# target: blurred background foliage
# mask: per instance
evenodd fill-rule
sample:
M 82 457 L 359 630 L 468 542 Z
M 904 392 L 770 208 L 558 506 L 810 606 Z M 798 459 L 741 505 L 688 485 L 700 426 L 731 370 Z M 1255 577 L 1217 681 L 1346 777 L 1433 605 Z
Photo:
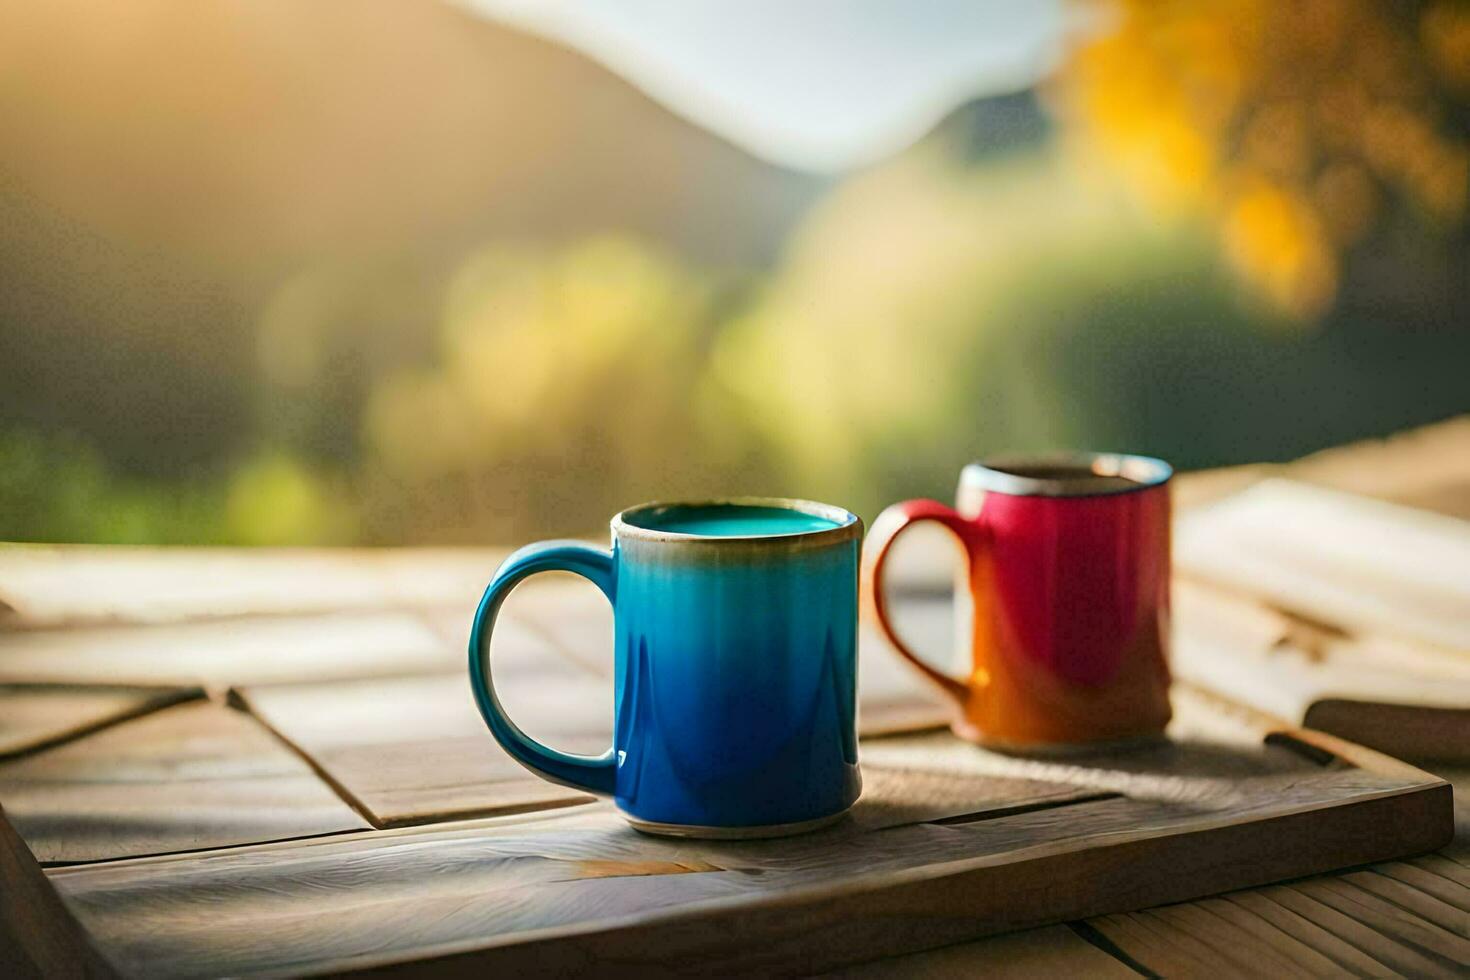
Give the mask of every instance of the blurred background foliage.
M 674 116 L 578 54 L 442 6 L 396 4 L 359 19 L 347 0 L 261 2 L 243 17 L 159 0 L 132 9 L 125 30 L 85 4 L 0 6 L 0 142 L 0 539 L 272 544 L 505 542 L 595 530 L 616 509 L 648 498 L 736 493 L 814 496 L 871 514 L 901 495 L 946 496 L 963 461 L 1001 449 L 1071 446 L 1153 452 L 1188 468 L 1285 457 L 1470 409 L 1466 196 L 1470 138 L 1470 6 L 1460 3 L 1096 3 L 1052 76 L 1037 88 L 964 105 L 915 146 L 853 174 L 820 179 L 765 164 Z

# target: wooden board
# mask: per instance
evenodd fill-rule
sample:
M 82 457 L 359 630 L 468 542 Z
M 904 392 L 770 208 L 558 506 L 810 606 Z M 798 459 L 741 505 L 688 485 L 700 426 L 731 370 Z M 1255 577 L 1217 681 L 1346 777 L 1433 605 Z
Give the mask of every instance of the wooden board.
M 1464 519 L 1470 519 L 1470 415 L 1464 415 L 1380 440 L 1372 440 L 1324 450 L 1290 464 L 1287 471 L 1290 478 Z
M 327 778 L 379 827 L 590 802 L 590 796 L 540 780 L 511 759 L 490 736 L 474 705 L 466 678 L 452 675 L 251 688 L 239 692 L 244 704 L 284 739 L 313 760 Z M 610 743 L 612 695 L 607 681 L 600 677 L 552 676 L 534 673 L 502 680 L 503 700 L 521 728 L 561 749 L 587 754 L 601 753 Z
M 613 674 L 613 620 L 611 607 L 601 592 L 587 581 L 567 573 L 552 572 L 538 575 L 516 587 L 506 601 L 503 610 L 511 613 L 545 637 L 563 654 L 587 671 L 608 677 Z M 462 614 L 466 639 L 473 605 L 468 605 Z
M 822 975 L 849 980 L 883 980 L 900 976 L 908 980 L 964 980 L 969 977 L 989 980 L 1037 980 L 1056 977 L 1085 977 L 1089 980 L 1135 980 L 1139 975 L 1118 959 L 1089 942 L 1068 926 L 1055 925 L 898 957 L 887 957 Z
M 41 862 L 83 862 L 357 830 L 370 826 L 313 774 L 310 767 L 248 716 L 208 701 L 174 706 L 33 756 L 0 764 L 0 798 L 11 821 Z
M 526 596 L 539 597 L 543 590 L 536 586 L 522 585 L 516 589 L 499 611 L 492 635 L 492 654 L 498 667 L 503 663 L 517 671 L 561 672 L 569 669 L 596 674 L 600 673 L 583 664 L 557 643 L 543 623 L 530 613 L 541 604 L 527 601 Z M 465 668 L 470 630 L 478 602 L 473 600 L 461 604 L 420 609 L 421 616 L 443 639 L 454 654 L 458 668 Z
M 1171 665 L 1176 676 L 1289 723 L 1317 729 L 1409 758 L 1470 761 L 1470 660 L 1436 653 L 1422 646 L 1377 638 L 1352 637 L 1300 621 L 1253 598 L 1186 580 L 1174 589 L 1174 640 Z
M 1173 665 L 1176 675 L 1282 719 L 1415 759 L 1470 763 L 1470 521 L 1470 420 L 1470 415 L 1388 439 L 1329 450 L 1285 466 L 1250 467 L 1182 477 L 1174 494 L 1181 507 L 1176 541 L 1175 634 Z
M 94 949 L 90 939 L 67 910 L 38 865 L 33 855 L 9 823 L 4 810 L 0 808 L 0 882 L 5 887 L 0 887 L 0 975 L 12 978 L 60 976 L 98 978 L 115 977 L 113 969 Z
M 943 695 L 938 692 L 892 649 L 891 645 L 866 623 L 859 633 L 859 690 L 858 723 L 861 735 L 872 736 L 920 731 L 947 726 L 952 713 Z M 953 615 L 948 602 L 923 600 L 931 615 L 930 626 L 946 627 Z M 945 629 L 935 629 L 930 634 L 909 629 L 904 635 L 914 637 L 924 654 L 935 648 L 934 639 L 947 636 Z M 946 656 L 935 656 L 934 661 L 939 664 L 946 663 Z
M 86 687 L 40 684 L 0 684 L 0 760 L 37 752 L 166 706 L 202 696 L 203 692 L 196 688 L 147 687 Z
M 1182 515 L 1176 528 L 1175 561 L 1181 573 L 1259 596 L 1275 608 L 1358 635 L 1384 635 L 1470 656 L 1470 522 L 1293 481 L 1272 478 L 1210 506 Z
M 1381 439 L 1370 440 L 1326 449 L 1286 464 L 1251 464 L 1180 474 L 1174 482 L 1174 500 L 1177 512 L 1221 500 L 1270 477 L 1281 477 L 1462 519 L 1470 519 L 1470 415 L 1464 415 Z
M 313 760 L 323 775 L 376 826 L 387 827 L 589 802 L 592 797 L 540 780 L 512 760 L 489 734 L 474 705 L 464 670 L 473 604 L 428 610 L 422 616 L 455 653 L 453 673 L 393 678 L 366 678 L 343 682 L 241 687 L 233 695 L 288 743 Z M 564 653 L 526 614 L 543 586 L 522 586 L 501 611 L 492 638 L 492 659 L 503 702 L 523 730 L 565 750 L 596 754 L 612 741 L 612 681 Z
M 157 623 L 251 615 L 301 614 L 349 609 L 372 610 L 442 604 L 469 604 L 482 590 L 507 551 L 503 549 L 294 549 L 170 548 L 0 544 L 0 628 L 22 629 L 80 625 Z
M 1413 865 L 1397 863 L 1371 870 L 1287 884 L 1181 905 L 1098 918 L 1089 923 L 1135 961 L 1162 977 L 1315 977 L 1333 975 L 1462 978 L 1470 954 L 1470 904 L 1461 896 L 1450 902 L 1434 893 L 1444 891 L 1432 884 L 1427 892 L 1400 879 Z
M 75 684 L 195 685 L 217 690 L 236 685 L 463 670 L 464 653 L 451 647 L 416 612 L 370 610 L 303 616 L 257 617 L 143 627 L 112 627 L 0 632 L 0 682 Z
M 865 741 L 862 751 L 869 789 L 851 819 L 820 833 L 780 841 L 719 844 L 646 838 L 629 829 L 606 803 L 539 814 L 55 870 L 51 878 L 107 956 L 126 971 L 154 975 L 339 971 L 396 965 L 551 974 L 590 967 L 633 972 L 809 971 L 1063 919 L 1119 912 L 1440 847 L 1453 832 L 1448 785 L 1411 768 L 1323 736 L 1300 734 L 1247 743 L 1171 743 L 1136 752 L 1045 762 L 992 755 L 939 733 Z M 1191 701 L 1181 715 L 1205 708 Z

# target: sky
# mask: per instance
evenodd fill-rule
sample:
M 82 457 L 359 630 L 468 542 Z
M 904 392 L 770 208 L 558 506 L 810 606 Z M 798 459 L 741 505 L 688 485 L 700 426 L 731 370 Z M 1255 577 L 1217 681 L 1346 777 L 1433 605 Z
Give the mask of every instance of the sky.
M 839 173 L 887 156 L 921 137 L 950 110 L 976 97 L 1019 90 L 1035 83 L 1058 59 L 1067 18 L 1060 0 L 913 0 L 901 3 L 872 0 L 709 0 L 457 0 L 463 6 L 577 49 L 618 73 L 675 112 L 771 162 L 814 173 Z

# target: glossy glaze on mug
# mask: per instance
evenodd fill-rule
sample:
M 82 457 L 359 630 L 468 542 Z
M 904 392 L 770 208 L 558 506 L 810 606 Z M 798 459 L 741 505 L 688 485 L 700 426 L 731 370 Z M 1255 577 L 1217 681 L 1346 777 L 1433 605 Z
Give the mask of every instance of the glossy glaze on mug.
M 1030 459 L 967 467 L 961 479 L 956 511 L 931 501 L 913 501 L 891 508 L 875 525 L 872 546 L 879 551 L 908 523 L 928 518 L 948 525 L 964 543 L 967 555 L 969 675 L 961 682 L 934 677 L 958 705 L 954 730 L 970 739 L 1008 748 L 1084 745 L 1160 734 L 1170 719 L 1168 666 L 1170 510 L 1167 464 L 1149 458 L 1092 455 Z
M 738 837 L 794 831 L 839 815 L 856 802 L 861 786 L 856 753 L 856 616 L 861 523 L 846 511 L 809 503 L 761 500 L 728 502 L 797 511 L 792 520 L 736 516 L 704 527 L 682 512 L 695 505 L 645 505 L 614 518 L 612 553 L 577 545 L 581 552 L 556 554 L 557 568 L 574 559 L 596 567 L 576 570 L 598 582 L 613 604 L 615 628 L 615 732 L 611 753 L 598 759 L 581 759 L 537 746 L 507 727 L 490 685 L 474 682 L 483 715 L 500 743 L 524 765 L 553 780 L 611 795 L 637 827 L 664 833 Z M 473 679 L 490 632 L 477 629 L 470 648 Z M 511 556 L 486 593 L 489 602 L 500 581 L 519 574 L 518 556 Z
M 797 823 L 843 811 L 855 801 L 859 788 L 855 731 L 856 621 L 859 530 L 833 534 L 835 524 L 810 534 L 745 539 L 714 537 L 684 542 L 629 533 L 636 511 L 615 531 L 619 573 L 615 618 L 618 647 L 616 748 L 620 754 L 616 801 L 626 813 L 654 823 L 745 826 Z

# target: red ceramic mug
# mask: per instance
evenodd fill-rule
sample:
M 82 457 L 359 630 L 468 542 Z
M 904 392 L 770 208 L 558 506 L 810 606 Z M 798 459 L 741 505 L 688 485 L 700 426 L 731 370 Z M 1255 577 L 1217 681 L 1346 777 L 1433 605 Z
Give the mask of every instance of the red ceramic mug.
M 863 593 L 868 608 L 896 650 L 933 681 L 956 703 L 954 730 L 964 738 L 1001 748 L 1022 749 L 1087 745 L 1160 735 L 1171 717 L 1166 656 L 1169 626 L 1170 532 L 1169 464 L 1149 457 L 1110 454 L 1018 455 L 966 466 L 961 475 L 956 510 L 932 500 L 913 500 L 888 507 L 874 524 L 865 549 Z M 968 563 L 967 585 L 973 613 L 969 638 L 970 675 L 956 678 L 922 661 L 893 631 L 883 591 L 883 569 L 890 545 L 907 526 L 928 519 L 952 530 L 964 547 Z

